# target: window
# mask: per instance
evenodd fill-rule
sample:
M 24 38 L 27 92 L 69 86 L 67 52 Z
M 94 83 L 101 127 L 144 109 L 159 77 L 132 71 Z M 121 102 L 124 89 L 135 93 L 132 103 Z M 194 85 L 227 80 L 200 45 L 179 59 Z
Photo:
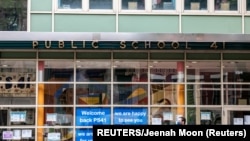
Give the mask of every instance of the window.
M 145 10 L 145 0 L 122 0 L 122 4 L 121 7 L 122 5 L 122 10 Z
M 247 0 L 246 8 L 248 12 L 250 9 L 250 0 Z
M 0 0 L 0 31 L 26 31 L 27 29 L 27 0 Z
M 61 9 L 81 9 L 82 7 L 82 0 L 58 0 L 58 8 Z
M 89 0 L 89 9 L 112 9 L 113 7 L 113 5 L 112 0 Z
M 155 10 L 175 10 L 175 0 L 152 0 L 152 9 Z
M 207 0 L 185 0 L 184 6 L 184 10 L 207 10 Z
M 238 5 L 238 0 L 215 0 L 214 4 L 215 4 L 214 6 L 215 10 L 224 11 L 236 11 L 238 8 L 237 9 Z

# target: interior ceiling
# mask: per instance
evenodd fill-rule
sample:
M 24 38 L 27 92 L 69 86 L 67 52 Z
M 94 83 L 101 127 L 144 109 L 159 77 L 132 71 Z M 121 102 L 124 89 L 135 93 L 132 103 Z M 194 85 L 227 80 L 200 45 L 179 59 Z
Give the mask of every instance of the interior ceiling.
M 84 61 L 76 62 L 76 66 L 78 67 L 85 68 L 110 68 L 112 65 L 117 67 L 118 68 L 148 68 L 148 66 L 152 68 L 171 69 L 176 69 L 177 67 L 177 62 L 175 61 L 170 62 L 166 61 L 149 61 L 151 62 L 143 61 L 115 61 L 114 60 L 113 65 L 111 61 L 106 61 L 95 60 L 91 61 Z M 191 69 L 201 69 L 204 71 L 209 70 L 220 69 L 221 66 L 220 61 L 187 61 L 185 64 L 186 68 Z M 1 60 L 0 62 L 0 66 L 1 68 L 5 67 L 12 68 L 35 68 L 36 66 L 36 62 L 27 60 L 27 61 L 5 60 Z M 250 62 L 244 61 L 239 62 L 231 61 L 224 61 L 222 64 L 223 69 L 234 71 L 238 70 L 239 71 L 250 71 Z M 74 62 L 72 61 L 68 61 L 62 60 L 64 61 L 45 61 L 45 68 L 74 68 Z

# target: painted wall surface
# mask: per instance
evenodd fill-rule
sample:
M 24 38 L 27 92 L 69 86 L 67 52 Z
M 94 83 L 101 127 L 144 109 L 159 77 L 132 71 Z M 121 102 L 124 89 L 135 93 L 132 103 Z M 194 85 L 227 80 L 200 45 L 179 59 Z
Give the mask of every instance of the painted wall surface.
M 31 2 L 31 11 L 52 11 L 52 1 L 54 0 L 30 0 Z
M 103 14 L 99 13 L 95 14 L 83 13 L 58 13 L 55 11 L 53 11 L 53 0 L 30 0 L 31 9 L 30 18 L 30 31 L 33 32 L 76 32 L 137 32 L 160 33 L 215 33 L 238 34 L 243 32 L 246 33 L 250 33 L 250 17 L 248 16 L 236 15 L 238 16 L 220 15 L 181 15 L 151 14 L 147 13 L 143 14 Z M 245 26 L 242 28 L 242 22 L 244 21 Z
M 77 15 L 69 14 L 71 15 L 65 14 L 56 14 L 54 23 L 55 21 L 54 29 L 55 27 L 55 32 L 115 32 L 115 15 Z
M 182 33 L 231 33 L 238 34 L 242 32 L 242 21 L 240 16 L 183 16 L 182 19 Z
M 52 30 L 52 15 L 50 14 L 31 14 L 30 18 L 31 22 L 31 24 L 30 31 L 35 32 L 51 32 Z
M 178 33 L 179 31 L 179 21 L 178 16 L 170 16 L 152 15 L 119 15 L 119 32 L 145 32 L 164 33 Z
M 244 29 L 245 34 L 250 34 L 250 17 L 248 16 L 249 17 L 245 17 L 245 31 Z

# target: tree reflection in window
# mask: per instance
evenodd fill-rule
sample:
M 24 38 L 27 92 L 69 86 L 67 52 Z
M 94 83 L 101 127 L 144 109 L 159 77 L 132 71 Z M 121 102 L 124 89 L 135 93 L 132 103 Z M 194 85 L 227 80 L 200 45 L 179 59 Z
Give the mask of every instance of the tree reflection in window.
M 3 31 L 26 31 L 27 29 L 27 0 L 0 0 L 0 30 Z

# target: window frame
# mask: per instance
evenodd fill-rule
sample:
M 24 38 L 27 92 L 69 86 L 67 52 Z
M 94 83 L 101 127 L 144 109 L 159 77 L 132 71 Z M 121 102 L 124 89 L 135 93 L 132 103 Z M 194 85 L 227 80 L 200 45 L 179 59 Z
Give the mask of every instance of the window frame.
M 113 5 L 112 3 L 113 8 L 111 9 L 90 9 L 89 2 L 89 0 L 82 0 L 82 8 L 80 9 L 60 9 L 59 6 L 59 1 L 61 0 L 55 0 L 54 3 L 54 8 L 56 13 L 94 13 L 103 14 L 107 14 L 111 13 L 112 14 L 116 12 L 117 10 L 117 0 L 112 0 L 112 1 Z
M 233 11 L 231 10 L 225 11 L 217 10 L 216 11 L 214 6 L 215 0 L 207 0 L 207 9 L 205 10 L 185 10 L 185 4 L 184 6 L 185 0 L 181 1 L 182 0 L 175 0 L 175 9 L 173 10 L 167 9 L 157 10 L 153 10 L 152 6 L 153 2 L 153 0 L 144 0 L 145 2 L 145 9 L 132 10 L 126 9 L 122 9 L 122 0 L 112 0 L 113 5 L 113 9 L 90 9 L 89 4 L 89 0 L 82 0 L 82 8 L 80 9 L 62 9 L 58 8 L 59 0 L 55 0 L 53 4 L 54 6 L 54 12 L 57 13 L 69 13 L 90 14 L 153 14 L 173 14 L 194 15 L 237 15 L 246 14 L 250 15 L 250 9 L 248 12 L 246 6 L 247 0 L 237 0 L 237 10 Z

